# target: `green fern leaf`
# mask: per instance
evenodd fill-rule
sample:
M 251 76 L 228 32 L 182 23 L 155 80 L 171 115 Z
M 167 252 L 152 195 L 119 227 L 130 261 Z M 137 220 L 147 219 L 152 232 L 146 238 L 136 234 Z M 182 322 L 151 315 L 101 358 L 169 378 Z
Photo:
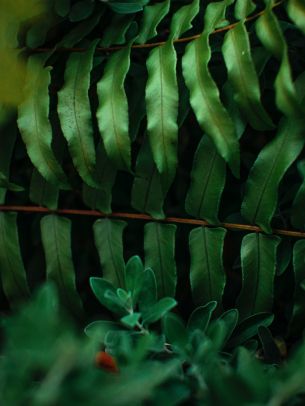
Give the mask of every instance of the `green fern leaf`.
M 145 268 L 146 267 L 153 269 L 156 278 L 158 297 L 161 298 L 167 296 L 174 297 L 177 283 L 177 278 L 175 256 L 175 240 L 176 226 L 172 224 L 163 224 L 155 222 L 145 224 L 144 233 Z
M 16 141 L 16 132 L 17 128 L 15 123 L 11 124 L 1 125 L 0 130 L 1 128 L 1 137 L 0 160 L 0 172 L 7 178 L 9 178 L 10 171 L 10 167 L 13 151 Z M 0 186 L 0 204 L 4 204 L 6 196 L 7 188 Z
M 170 40 L 174 40 L 178 38 L 185 32 L 192 28 L 192 22 L 193 20 L 199 12 L 199 0 L 193 0 L 193 2 L 180 8 L 173 16 L 172 18 L 170 30 Z
M 113 164 L 107 156 L 104 147 L 101 141 L 97 149 L 96 177 L 100 186 L 100 189 L 93 188 L 83 183 L 83 191 L 82 195 L 84 203 L 93 210 L 98 210 L 105 213 L 111 213 L 111 208 L 112 190 L 116 177 L 117 171 Z
M 256 7 L 252 0 L 237 0 L 235 6 L 234 14 L 235 14 L 236 19 L 241 20 L 247 19 L 245 18 L 254 11 Z
M 281 61 L 279 71 L 275 81 L 276 99 L 276 103 L 278 107 L 285 115 L 293 117 L 297 116 L 304 117 L 304 110 L 301 105 L 295 86 L 293 82 L 291 70 L 289 62 L 288 49 L 286 42 L 279 23 L 272 10 L 272 2 L 269 2 L 264 12 L 256 23 L 256 31 L 257 35 L 266 49 L 273 55 Z
M 126 94 L 124 88 L 124 82 L 129 69 L 130 61 L 130 45 L 128 47 L 116 52 L 112 55 L 107 63 L 103 76 L 98 83 L 97 88 L 99 103 L 97 114 L 99 129 L 103 139 L 105 149 L 108 156 L 118 169 L 130 170 L 131 150 L 131 145 L 128 128 L 128 106 Z
M 123 243 L 122 239 L 123 231 L 127 224 L 127 222 L 105 219 L 95 221 L 93 228 L 95 244 L 98 251 L 103 273 L 103 277 L 117 287 L 125 288 L 125 265 L 123 255 Z
M 305 200 L 305 160 L 303 160 L 298 163 L 298 168 L 299 172 L 302 177 L 302 183 L 297 192 L 293 201 L 292 207 L 291 210 L 291 222 L 293 226 L 297 228 L 304 229 L 305 225 L 305 212 L 304 208 Z
M 139 31 L 139 34 L 136 40 L 136 43 L 141 44 L 145 43 L 152 38 L 157 35 L 157 28 L 160 23 L 169 12 L 170 4 L 170 0 L 165 0 L 165 1 L 147 6 L 144 9 L 143 15 Z
M 57 48 L 70 48 L 74 46 L 80 42 L 91 33 L 100 21 L 102 14 L 101 12 L 97 12 L 91 17 L 83 21 L 78 24 L 67 33 L 57 45 Z
M 165 174 L 164 176 L 160 175 L 154 162 L 148 141 L 145 139 L 142 145 L 137 158 L 134 182 L 132 187 L 131 202 L 132 207 L 142 213 L 147 213 L 157 219 L 162 219 L 165 217 L 163 209 L 163 206 L 165 198 L 171 183 L 171 178 Z
M 228 77 L 233 89 L 235 99 L 239 107 L 252 127 L 257 130 L 269 130 L 275 127 L 272 122 L 261 103 L 261 97 L 258 77 L 252 60 L 250 43 L 247 31 L 243 22 L 240 22 L 226 33 L 222 49 L 223 54 L 228 73 Z
M 264 147 L 258 156 L 250 172 L 246 185 L 246 191 L 241 210 L 243 217 L 251 223 L 259 225 L 266 233 L 272 233 L 270 223 L 275 211 L 277 204 L 279 183 L 288 169 L 298 156 L 302 150 L 305 142 L 304 133 L 304 123 L 302 119 L 294 120 L 283 119 L 280 124 L 278 132 L 275 138 L 268 144 Z
M 52 129 L 49 120 L 49 97 L 48 90 L 51 80 L 49 68 L 44 68 L 43 65 L 46 57 L 37 56 L 33 56 L 28 59 L 27 73 L 27 77 L 25 93 L 27 97 L 23 103 L 18 107 L 18 126 L 23 140 L 26 146 L 28 154 L 33 164 L 45 179 L 52 183 L 57 184 L 64 189 L 68 189 L 68 181 L 52 150 Z
M 73 53 L 68 59 L 65 72 L 65 82 L 63 87 L 58 94 L 58 112 L 63 133 L 68 143 L 69 150 L 74 164 L 83 181 L 93 187 L 99 187 L 94 176 L 95 166 L 95 148 L 93 138 L 93 131 L 91 121 L 91 113 L 88 92 L 90 85 L 90 74 L 93 62 L 93 57 L 96 45 L 96 41 L 94 41 L 89 50 L 85 53 Z
M 205 219 L 212 224 L 219 224 L 218 214 L 221 196 L 225 185 L 226 165 L 223 159 L 218 153 L 215 147 L 209 139 L 204 135 L 199 144 L 194 158 L 192 171 L 191 174 L 191 183 L 186 197 L 185 206 L 187 213 L 197 218 Z
M 29 298 L 30 295 L 25 271 L 21 254 L 19 243 L 17 224 L 17 213 L 0 213 L 0 267 L 1 279 L 4 292 L 12 307 L 16 307 L 23 301 Z
M 289 327 L 290 333 L 300 333 L 304 329 L 305 325 L 304 321 L 305 301 L 305 260 L 304 262 L 305 254 L 305 240 L 300 240 L 295 243 L 293 250 L 293 258 L 294 280 L 295 286 L 293 298 L 293 309 Z
M 134 19 L 134 15 L 127 15 L 115 14 L 112 19 L 110 24 L 105 27 L 100 44 L 101 47 L 108 47 L 111 45 L 118 45 L 126 43 L 126 36 L 127 32 L 131 25 Z
M 48 208 L 54 210 L 58 207 L 59 189 L 57 185 L 52 184 L 45 180 L 36 169 L 33 169 L 30 185 L 29 196 L 31 201 L 39 205 L 39 206 L 43 206 Z
M 237 307 L 240 313 L 241 320 L 256 313 L 263 312 L 268 312 L 272 310 L 273 300 L 273 289 L 276 265 L 276 254 L 277 248 L 280 242 L 280 238 L 275 236 L 269 236 L 259 233 L 252 233 L 245 236 L 242 241 L 241 252 L 242 274 L 242 289 L 237 300 Z
M 187 47 L 182 60 L 183 74 L 188 88 L 190 92 L 190 102 L 199 123 L 201 127 L 214 143 L 219 153 L 228 163 L 235 176 L 239 177 L 239 146 L 233 123 L 227 111 L 221 102 L 218 88 L 209 71 L 208 64 L 211 58 L 211 50 L 209 44 L 209 36 L 215 27 L 223 17 L 226 6 L 223 2 L 219 3 L 213 3 L 208 6 L 205 16 L 205 31 L 199 38 L 191 42 Z
M 289 0 L 288 2 L 288 6 L 287 8 L 288 14 L 291 19 L 304 34 L 305 32 L 305 4 L 304 0 Z
M 178 127 L 177 123 L 178 109 L 178 90 L 176 76 L 176 65 L 177 59 L 174 47 L 171 42 L 167 42 L 166 44 L 155 48 L 151 51 L 147 60 L 148 79 L 147 83 L 145 100 L 146 100 L 148 138 L 149 138 L 152 154 L 158 170 L 162 174 L 164 173 L 173 178 L 175 174 L 177 163 L 177 147 Z
M 83 312 L 82 305 L 75 283 L 75 271 L 72 257 L 71 238 L 71 222 L 69 219 L 55 215 L 49 215 L 42 218 L 40 223 L 41 229 L 41 235 L 46 261 L 46 269 L 47 279 L 53 280 L 57 286 L 60 297 L 66 308 L 79 318 Z
M 226 276 L 223 268 L 222 259 L 223 247 L 226 230 L 222 228 L 215 228 L 199 227 L 192 230 L 190 234 L 189 243 L 191 258 L 190 276 L 192 293 L 193 300 L 196 305 L 201 305 L 211 301 L 218 301 L 218 309 L 221 304 L 221 302 L 226 280 Z
M 29 196 L 31 201 L 39 205 L 39 206 L 43 206 L 53 210 L 58 208 L 58 204 L 59 194 L 60 190 L 58 185 L 50 183 L 46 179 L 42 177 L 38 171 L 34 168 L 31 179 L 30 185 Z M 59 133 L 55 132 L 55 136 L 52 145 L 55 153 L 60 163 L 61 163 L 66 152 L 66 145 L 65 141 L 63 137 L 59 136 L 58 137 Z

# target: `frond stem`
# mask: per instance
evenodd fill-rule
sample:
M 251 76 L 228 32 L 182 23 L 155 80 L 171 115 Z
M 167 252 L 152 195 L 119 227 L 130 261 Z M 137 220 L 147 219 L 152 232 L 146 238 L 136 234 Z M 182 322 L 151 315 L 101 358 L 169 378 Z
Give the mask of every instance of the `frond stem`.
M 33 213 L 50 214 L 50 213 L 62 215 L 72 215 L 107 218 L 117 218 L 131 220 L 154 221 L 169 223 L 184 224 L 198 226 L 205 226 L 216 227 L 204 220 L 187 218 L 173 217 L 169 217 L 162 219 L 156 219 L 146 214 L 123 212 L 115 212 L 108 214 L 95 210 L 65 209 L 57 209 L 53 210 L 39 206 L 24 206 L 4 205 L 0 205 L 0 212 L 14 212 Z M 225 228 L 229 230 L 234 230 L 254 232 L 264 232 L 261 228 L 257 226 L 246 224 L 228 223 L 224 222 L 217 225 Z M 305 238 L 305 232 L 281 229 L 273 229 L 273 234 L 297 238 Z
M 161 41 L 157 42 L 141 44 L 135 44 L 130 47 L 133 49 L 137 49 L 152 48 L 164 45 L 167 41 Z M 97 47 L 95 52 L 109 52 L 118 50 L 128 47 L 125 45 L 120 46 L 104 47 Z M 202 35 L 201 34 L 197 34 L 191 36 L 177 39 L 172 42 L 175 43 L 184 43 L 189 42 L 198 38 Z M 236 22 L 221 28 L 214 30 L 211 35 L 227 31 L 234 28 L 239 22 Z M 88 48 L 77 48 L 59 48 L 55 51 L 76 52 L 86 52 Z M 244 21 L 248 22 L 251 21 L 259 17 L 265 13 L 265 9 L 249 17 Z M 52 48 L 36 48 L 31 50 L 32 52 L 41 53 L 45 52 L 49 52 L 53 50 Z M 285 2 L 285 0 L 281 0 L 273 4 L 272 9 L 277 7 Z

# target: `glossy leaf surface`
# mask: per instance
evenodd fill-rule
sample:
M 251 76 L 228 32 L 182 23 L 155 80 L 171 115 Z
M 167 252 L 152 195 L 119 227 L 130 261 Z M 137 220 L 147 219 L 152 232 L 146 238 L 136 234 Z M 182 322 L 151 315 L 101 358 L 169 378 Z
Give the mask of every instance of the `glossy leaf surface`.
M 130 61 L 130 48 L 128 47 L 113 54 L 107 63 L 102 77 L 97 85 L 97 89 L 99 101 L 99 106 L 97 112 L 98 125 L 103 139 L 105 149 L 108 156 L 118 169 L 130 170 L 130 141 L 128 131 L 128 107 L 126 94 L 124 88 L 124 81 L 129 69 Z
M 93 62 L 93 56 L 96 44 L 94 42 L 86 54 L 80 53 L 74 53 L 68 58 L 65 74 L 65 81 L 64 85 L 58 94 L 58 113 L 63 133 L 68 143 L 69 150 L 76 168 L 83 181 L 89 185 L 98 187 L 96 180 L 94 176 L 96 159 L 95 154 L 95 148 L 93 140 L 93 132 L 91 118 L 91 111 L 88 93 L 90 85 L 90 74 Z
M 29 155 L 33 163 L 42 176 L 51 183 L 58 184 L 63 188 L 67 188 L 68 184 L 67 179 L 54 154 L 51 147 L 52 141 L 52 128 L 48 118 L 49 110 L 49 96 L 48 89 L 51 81 L 50 68 L 43 68 L 44 58 L 33 56 L 28 60 L 28 72 L 27 85 L 25 91 L 29 96 L 19 107 L 18 112 L 18 126 Z

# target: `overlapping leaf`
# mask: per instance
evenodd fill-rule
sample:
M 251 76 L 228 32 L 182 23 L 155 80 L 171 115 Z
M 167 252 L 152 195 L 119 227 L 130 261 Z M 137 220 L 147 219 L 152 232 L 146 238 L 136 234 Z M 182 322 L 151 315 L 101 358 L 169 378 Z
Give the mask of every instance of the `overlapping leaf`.
M 244 21 L 248 13 L 253 10 L 248 0 L 243 1 L 238 1 L 236 9 L 236 17 L 242 20 L 232 29 L 226 33 L 222 49 L 223 54 L 228 73 L 228 77 L 233 89 L 235 99 L 239 107 L 252 127 L 257 130 L 271 130 L 274 126 L 269 116 L 265 110 L 261 102 L 261 93 L 258 79 L 251 54 L 251 48 L 248 34 L 245 26 Z
M 99 184 L 99 189 L 91 187 L 83 183 L 83 199 L 84 203 L 92 209 L 101 211 L 105 213 L 110 213 L 111 209 L 112 189 L 115 181 L 117 170 L 106 154 L 105 150 L 102 143 L 101 141 L 97 148 L 96 177 Z
M 239 176 L 239 147 L 234 125 L 227 111 L 221 102 L 218 88 L 209 71 L 208 64 L 211 58 L 211 50 L 209 44 L 209 35 L 222 19 L 228 2 L 211 3 L 207 9 L 205 15 L 205 30 L 201 36 L 190 43 L 187 47 L 182 60 L 184 77 L 190 92 L 190 102 L 201 128 L 211 137 L 219 153 L 229 164 L 235 176 Z
M 146 62 L 148 73 L 148 78 L 145 95 L 147 115 L 147 128 L 152 154 L 158 170 L 161 174 L 166 173 L 172 179 L 175 175 L 177 163 L 177 147 L 178 127 L 177 123 L 178 109 L 178 92 L 176 74 L 176 67 L 177 59 L 174 47 L 171 42 L 167 42 L 166 44 L 155 48 L 150 52 Z
M 70 311 L 77 317 L 82 316 L 82 304 L 75 285 L 75 271 L 72 257 L 71 238 L 71 221 L 66 218 L 53 215 L 49 215 L 42 218 L 40 225 L 41 225 L 41 234 L 46 260 L 46 268 L 47 278 L 52 280 L 56 283 L 62 301 L 66 307 Z
M 134 180 L 132 190 L 131 203 L 132 207 L 141 212 L 150 214 L 152 216 L 157 219 L 161 219 L 165 217 L 163 209 L 164 200 L 169 189 L 171 180 L 169 176 L 164 176 L 160 175 L 154 162 L 148 141 L 144 140 L 138 155 L 137 160 Z
M 1 279 L 4 292 L 9 301 L 12 306 L 16 306 L 29 297 L 29 291 L 26 274 L 24 267 L 20 249 L 17 225 L 17 213 L 0 213 L 0 267 Z
M 160 23 L 169 11 L 170 5 L 170 0 L 165 0 L 165 1 L 158 3 L 153 4 L 146 7 L 144 9 L 143 15 L 139 31 L 139 34 L 136 40 L 137 43 L 141 44 L 145 43 L 152 38 L 157 35 L 157 28 Z
M 269 1 L 267 6 L 264 12 L 256 22 L 256 32 L 262 43 L 274 56 L 280 60 L 280 64 L 279 71 L 275 80 L 276 102 L 277 106 L 285 115 L 293 117 L 302 117 L 304 114 L 304 110 L 301 105 L 295 86 L 293 82 L 288 53 L 288 48 L 279 23 L 272 10 L 273 1 Z
M 111 22 L 108 27 L 106 27 L 101 40 L 100 46 L 105 47 L 112 45 L 122 44 L 126 42 L 126 34 L 128 30 L 134 19 L 134 15 L 125 15 L 115 14 Z M 112 29 L 115 25 L 116 29 Z
M 103 75 L 97 86 L 99 102 L 97 113 L 98 124 L 107 154 L 118 169 L 130 170 L 131 160 L 131 145 L 128 130 L 128 107 L 127 98 L 124 87 L 124 81 L 129 69 L 130 61 L 130 47 L 128 47 L 116 52 L 109 58 Z
M 176 289 L 177 279 L 175 257 L 175 240 L 176 226 L 171 224 L 163 224 L 155 222 L 145 224 L 144 250 L 145 252 L 145 266 L 153 269 L 156 278 L 158 295 L 160 297 L 169 296 L 174 298 Z
M 199 0 L 193 0 L 192 3 L 186 5 L 182 7 L 173 15 L 171 23 L 169 40 L 173 40 L 178 39 L 182 34 L 192 28 L 192 22 L 199 12 L 199 8 L 200 4 Z
M 262 149 L 251 170 L 246 186 L 246 191 L 241 210 L 242 215 L 252 224 L 258 224 L 265 232 L 271 233 L 271 228 L 270 223 L 277 206 L 278 194 L 278 186 L 285 173 L 300 153 L 304 145 L 304 123 L 302 119 L 289 120 L 284 118 L 280 123 L 278 132 L 275 138 Z
M 122 237 L 123 231 L 126 226 L 126 223 L 122 221 L 104 219 L 95 221 L 93 228 L 95 244 L 99 254 L 100 261 L 102 268 L 103 277 L 113 284 L 116 287 L 125 287 L 125 265 L 123 255 L 123 246 Z
M 187 213 L 197 218 L 205 219 L 212 224 L 217 224 L 219 221 L 217 217 L 219 208 L 221 195 L 224 188 L 226 168 L 225 162 L 218 153 L 214 145 L 205 135 L 200 142 L 194 157 L 193 166 L 191 174 L 191 184 L 186 197 L 185 206 Z
M 18 107 L 18 126 L 23 140 L 26 146 L 28 154 L 33 164 L 45 179 L 51 182 L 59 185 L 63 188 L 67 188 L 68 184 L 66 177 L 55 156 L 52 149 L 52 128 L 49 119 L 49 97 L 48 90 L 51 80 L 50 73 L 50 69 L 42 67 L 46 57 L 33 56 L 28 59 L 28 72 L 25 93 L 27 97 L 23 103 Z
M 96 160 L 92 126 L 90 105 L 88 93 L 90 85 L 90 73 L 92 68 L 94 51 L 95 52 L 96 40 L 86 53 L 74 53 L 68 58 L 65 74 L 65 82 L 63 87 L 58 94 L 58 112 L 63 133 L 68 143 L 69 150 L 75 166 L 79 174 L 85 183 L 93 187 L 98 187 L 95 177 L 95 164 Z
M 226 277 L 223 267 L 222 259 L 224 238 L 226 234 L 226 230 L 222 228 L 214 228 L 200 227 L 192 230 L 190 234 L 189 242 L 191 258 L 190 276 L 192 293 L 194 303 L 199 304 L 204 304 L 209 301 L 217 301 L 220 306 L 221 303 Z
M 305 33 L 305 5 L 304 0 L 289 0 L 287 9 L 289 17 L 290 17 L 299 28 L 301 30 Z
M 46 207 L 53 210 L 57 208 L 59 195 L 59 190 L 58 186 L 49 182 L 44 178 L 40 174 L 35 168 L 32 173 L 31 181 L 30 185 L 29 194 L 30 200 L 37 205 Z
M 261 233 L 252 233 L 245 236 L 242 241 L 241 252 L 242 274 L 242 289 L 237 301 L 237 307 L 240 313 L 241 319 L 259 312 L 270 312 L 272 309 L 273 301 L 274 281 L 276 265 L 276 253 L 277 247 L 281 238 L 274 236 L 267 236 Z

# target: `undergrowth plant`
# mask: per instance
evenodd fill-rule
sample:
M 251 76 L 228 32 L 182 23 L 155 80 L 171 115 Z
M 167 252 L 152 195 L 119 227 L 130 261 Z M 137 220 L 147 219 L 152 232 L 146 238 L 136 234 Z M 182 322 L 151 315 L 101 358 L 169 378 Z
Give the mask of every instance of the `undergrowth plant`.
M 156 285 L 152 269 L 144 269 L 139 257 L 134 257 L 127 263 L 128 291 L 119 288 L 115 290 L 112 284 L 102 278 L 92 278 L 91 285 L 94 293 L 99 301 L 113 313 L 113 320 L 98 320 L 91 323 L 85 329 L 88 338 L 76 331 L 59 305 L 57 290 L 51 281 L 44 285 L 18 313 L 2 321 L 6 339 L 2 349 L 0 364 L 0 404 L 11 405 L 55 405 L 59 404 L 76 405 L 132 405 L 136 404 L 169 405 L 183 404 L 188 405 L 304 405 L 305 349 L 303 343 L 284 366 L 278 368 L 284 355 L 276 344 L 268 327 L 273 322 L 273 314 L 258 313 L 240 321 L 237 309 L 230 309 L 216 318 L 212 316 L 218 303 L 212 301 L 195 309 L 186 322 L 169 309 L 175 305 L 174 298 L 164 298 L 157 302 Z
M 73 401 L 79 404 L 93 392 L 92 405 L 111 398 L 111 404 L 172 404 L 193 402 L 200 404 L 302 404 L 303 367 L 303 331 L 305 327 L 305 229 L 304 93 L 305 83 L 305 0 L 224 0 L 220 1 L 78 0 L 0 2 L 0 300 L 4 323 L 2 370 L 3 382 L 16 381 L 16 388 L 6 388 L 4 405 L 30 402 L 45 404 Z M 65 324 L 54 307 L 58 295 L 61 305 L 79 327 L 85 327 L 90 341 L 66 325 L 58 341 L 54 338 Z M 99 345 L 103 357 L 119 370 L 112 375 L 91 365 Z M 24 363 L 18 372 L 15 367 L 19 355 Z M 30 298 L 48 280 L 34 301 Z M 276 370 L 295 351 L 287 365 Z M 103 384 L 103 393 L 94 388 Z

